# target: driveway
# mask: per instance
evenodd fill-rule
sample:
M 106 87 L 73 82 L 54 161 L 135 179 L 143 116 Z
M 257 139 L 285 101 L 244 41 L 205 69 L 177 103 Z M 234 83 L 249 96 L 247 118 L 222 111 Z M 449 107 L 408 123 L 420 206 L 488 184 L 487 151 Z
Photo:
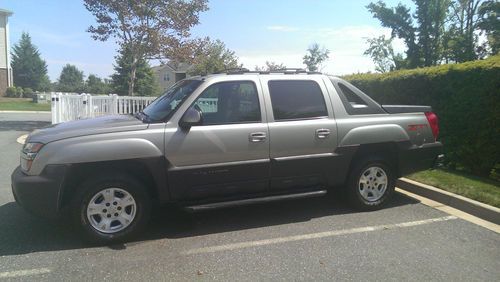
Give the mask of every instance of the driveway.
M 0 278 L 45 281 L 76 280 L 215 280 L 219 281 L 332 280 L 414 280 L 497 281 L 500 277 L 500 235 L 489 230 L 423 205 L 401 194 L 396 194 L 390 206 L 380 211 L 361 213 L 351 209 L 341 201 L 328 197 L 282 202 L 212 211 L 192 214 L 168 207 L 157 210 L 148 230 L 135 242 L 107 247 L 90 247 L 81 242 L 78 236 L 67 223 L 42 221 L 29 215 L 14 202 L 10 188 L 10 174 L 18 164 L 21 145 L 16 143 L 17 138 L 31 130 L 49 124 L 50 114 L 14 114 L 0 113 Z

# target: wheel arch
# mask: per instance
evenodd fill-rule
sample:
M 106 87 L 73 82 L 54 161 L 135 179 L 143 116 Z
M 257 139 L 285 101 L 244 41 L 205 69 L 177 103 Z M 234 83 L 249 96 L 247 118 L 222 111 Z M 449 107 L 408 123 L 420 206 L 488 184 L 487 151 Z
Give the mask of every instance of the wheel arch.
M 78 187 L 89 177 L 96 177 L 104 175 L 123 174 L 133 177 L 142 183 L 145 187 L 150 195 L 153 202 L 160 202 L 167 201 L 169 197 L 166 178 L 166 167 L 164 158 L 150 158 L 146 159 L 134 159 L 110 161 L 71 164 L 69 170 L 66 175 L 62 186 L 59 193 L 58 209 L 61 210 L 68 206 Z
M 387 162 L 387 163 L 393 171 L 396 177 L 399 177 L 400 174 L 398 166 L 399 151 L 397 142 L 384 142 L 382 143 L 361 144 L 351 160 L 349 168 L 349 173 L 353 170 L 355 165 L 359 162 L 363 160 L 381 160 Z

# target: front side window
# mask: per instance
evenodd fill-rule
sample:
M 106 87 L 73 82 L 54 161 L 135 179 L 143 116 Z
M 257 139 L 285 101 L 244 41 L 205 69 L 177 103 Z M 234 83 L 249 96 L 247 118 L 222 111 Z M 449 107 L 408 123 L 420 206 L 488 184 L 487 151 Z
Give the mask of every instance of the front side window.
M 208 87 L 197 99 L 193 106 L 200 110 L 203 114 L 203 125 L 229 124 L 259 122 L 261 121 L 261 115 L 258 96 L 256 87 L 254 83 L 250 81 L 233 81 L 227 82 L 217 83 Z
M 197 89 L 202 82 L 201 80 L 183 80 L 173 85 L 173 86 L 166 90 L 166 92 L 155 100 L 143 110 L 143 115 L 144 113 L 148 120 L 154 122 L 163 120 L 172 114 L 183 101 L 192 93 Z
M 282 120 L 305 119 L 323 117 L 327 117 L 328 114 L 323 94 L 319 86 L 316 82 L 308 80 L 277 80 L 268 82 L 274 117 L 276 121 Z

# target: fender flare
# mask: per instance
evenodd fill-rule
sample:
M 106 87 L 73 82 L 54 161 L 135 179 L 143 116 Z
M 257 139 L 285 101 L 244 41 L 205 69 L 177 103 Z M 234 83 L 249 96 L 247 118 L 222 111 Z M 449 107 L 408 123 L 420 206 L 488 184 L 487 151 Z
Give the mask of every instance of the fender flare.
M 381 125 L 373 125 L 357 127 L 349 131 L 342 139 L 339 143 L 339 147 L 356 145 L 363 144 L 376 143 L 395 142 L 406 141 L 411 140 L 406 132 L 401 126 L 394 124 L 385 124 Z
M 163 157 L 162 151 L 150 141 L 140 138 L 125 138 L 123 139 L 91 140 L 83 140 L 79 142 L 69 139 L 61 140 L 49 143 L 43 147 L 33 164 L 30 174 L 35 174 L 40 172 L 45 165 L 60 164 L 69 164 L 88 163 L 104 161 L 111 161 L 131 159 L 140 159 L 158 157 Z

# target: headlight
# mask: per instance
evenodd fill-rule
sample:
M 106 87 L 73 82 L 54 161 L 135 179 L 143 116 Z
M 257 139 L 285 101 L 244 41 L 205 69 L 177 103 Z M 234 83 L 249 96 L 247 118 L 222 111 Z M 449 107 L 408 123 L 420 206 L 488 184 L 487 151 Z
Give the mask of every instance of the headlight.
M 44 144 L 40 143 L 26 143 L 23 147 L 21 151 L 21 168 L 26 171 L 29 171 L 31 167 L 33 161 L 37 155 L 38 152 L 40 151 Z

